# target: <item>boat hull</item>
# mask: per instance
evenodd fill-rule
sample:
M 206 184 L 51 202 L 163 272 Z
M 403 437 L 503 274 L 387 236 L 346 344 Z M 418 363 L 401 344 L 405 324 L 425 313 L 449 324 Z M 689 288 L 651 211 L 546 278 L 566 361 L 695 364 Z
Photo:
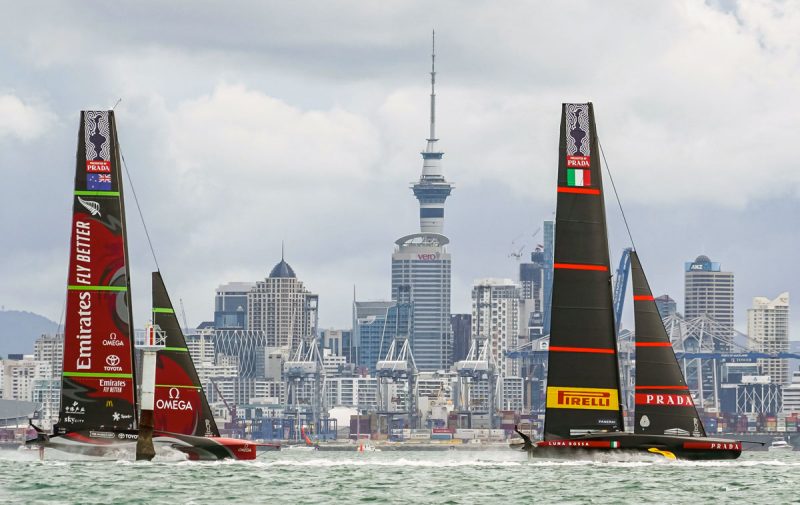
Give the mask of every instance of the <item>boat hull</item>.
M 82 430 L 49 436 L 40 432 L 37 438 L 26 442 L 26 446 L 54 450 L 91 457 L 128 457 L 135 454 L 138 432 L 134 430 L 105 431 L 97 430 Z M 257 450 L 275 450 L 280 448 L 274 444 L 264 444 L 246 440 L 217 437 L 203 437 L 164 432 L 155 432 L 152 440 L 156 446 L 168 446 L 186 454 L 191 461 L 211 461 L 224 459 L 255 460 Z
M 38 447 L 42 449 L 51 449 L 67 453 L 93 457 L 124 457 L 135 454 L 136 444 L 138 437 L 138 430 L 118 430 L 114 431 L 92 430 L 79 430 L 56 435 L 49 435 L 40 432 L 36 439 L 26 441 L 25 445 L 29 447 Z
M 551 459 L 574 459 L 597 453 L 613 454 L 642 454 L 660 456 L 670 459 L 693 460 L 731 460 L 739 457 L 742 449 L 740 442 L 723 439 L 699 437 L 687 437 L 663 435 L 646 435 L 627 433 L 602 433 L 562 439 L 536 442 L 525 448 L 531 457 Z
M 153 440 L 155 444 L 167 445 L 186 454 L 190 460 L 198 461 L 203 460 L 219 460 L 223 459 L 252 460 L 256 459 L 257 451 L 272 450 L 280 450 L 280 445 L 259 443 L 248 440 L 219 437 L 202 437 L 162 432 L 155 434 Z

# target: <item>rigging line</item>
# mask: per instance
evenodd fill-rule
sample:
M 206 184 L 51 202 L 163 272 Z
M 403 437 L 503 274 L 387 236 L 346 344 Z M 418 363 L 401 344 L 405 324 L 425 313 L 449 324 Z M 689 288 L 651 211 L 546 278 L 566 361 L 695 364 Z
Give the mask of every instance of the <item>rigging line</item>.
M 56 332 L 56 336 L 58 336 L 58 334 L 62 333 L 63 327 L 64 316 L 66 307 L 66 299 L 63 305 L 62 304 L 62 309 L 57 328 Z
M 128 169 L 125 158 L 120 147 L 120 154 L 123 164 L 131 189 L 138 212 L 141 220 L 151 253 L 153 257 L 156 268 L 160 273 L 160 269 L 151 239 L 149 233 L 138 199 L 131 176 L 130 172 Z
M 605 165 L 606 171 L 609 177 L 615 197 L 619 207 L 632 247 L 636 252 L 636 248 L 629 225 L 616 188 L 604 151 L 598 138 L 598 143 L 603 161 Z

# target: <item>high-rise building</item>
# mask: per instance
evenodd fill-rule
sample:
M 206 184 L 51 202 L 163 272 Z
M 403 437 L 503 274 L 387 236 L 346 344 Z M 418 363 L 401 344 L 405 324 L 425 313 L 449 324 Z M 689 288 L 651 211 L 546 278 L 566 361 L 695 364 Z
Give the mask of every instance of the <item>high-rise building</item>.
M 48 379 L 52 378 L 52 370 L 49 362 L 35 360 L 33 355 L 29 355 L 19 356 L 9 355 L 9 359 L 0 360 L 0 377 L 2 380 L 2 399 L 31 401 L 33 397 L 33 387 L 35 379 Z
M 748 332 L 750 347 L 756 351 L 770 354 L 789 351 L 789 293 L 785 292 L 772 300 L 765 297 L 754 297 L 752 308 L 748 309 Z M 789 385 L 790 380 L 788 359 L 758 359 L 759 371 L 762 375 L 769 375 L 771 383 Z
M 488 278 L 475 280 L 472 291 L 472 334 L 478 337 L 486 338 L 501 378 L 519 376 L 517 361 L 507 358 L 506 353 L 517 346 L 519 313 L 520 287 L 510 279 L 496 279 Z
M 530 339 L 534 339 L 544 335 L 545 321 L 545 284 L 548 268 L 552 268 L 552 262 L 548 262 L 542 248 L 538 247 L 531 254 L 531 261 L 520 263 L 519 267 L 520 291 L 521 296 L 520 305 L 520 321 L 519 326 L 520 334 Z
M 214 327 L 218 329 L 247 329 L 248 295 L 256 284 L 249 282 L 232 282 L 221 285 L 216 289 L 214 320 Z
M 435 130 L 435 50 L 432 56 L 430 110 L 430 130 L 425 149 L 422 153 L 423 167 L 420 179 L 411 186 L 420 207 L 420 233 L 404 236 L 395 242 L 397 246 L 392 256 L 392 299 L 401 303 L 409 303 L 412 311 L 412 325 L 410 345 L 420 371 L 429 371 L 448 369 L 453 364 L 452 349 L 452 334 L 450 322 L 451 292 L 451 258 L 445 247 L 450 241 L 444 234 L 444 203 L 454 186 L 444 178 L 442 167 L 443 152 L 438 148 Z
M 719 327 L 713 334 L 716 349 L 722 351 L 730 351 L 734 333 L 734 273 L 722 271 L 720 263 L 712 262 L 705 254 L 697 257 L 695 261 L 685 263 L 685 308 L 684 315 L 687 320 L 702 316 L 707 316 L 715 321 Z
M 310 293 L 298 279 L 290 265 L 283 258 L 275 266 L 265 280 L 256 282 L 247 296 L 247 328 L 251 330 L 263 332 L 266 338 L 266 348 L 282 348 L 292 352 L 305 340 L 316 338 L 317 321 L 318 295 Z
M 677 314 L 677 305 L 674 299 L 673 299 L 668 295 L 664 294 L 655 298 L 654 300 L 656 304 L 659 314 L 662 319 L 673 315 Z
M 472 318 L 471 314 L 453 314 L 451 317 L 451 324 L 453 336 L 453 361 L 456 362 L 466 359 L 471 343 L 471 324 Z
M 369 369 L 371 373 L 375 373 L 377 362 L 385 358 L 393 340 L 398 336 L 408 338 L 411 326 L 411 308 L 409 304 L 393 301 L 355 301 L 353 309 L 354 327 L 353 338 L 357 359 L 357 366 Z
M 543 249 L 546 268 L 544 274 L 544 278 L 543 297 L 544 301 L 543 306 L 544 319 L 543 326 L 543 335 L 549 335 L 550 331 L 550 324 L 552 295 L 553 275 L 555 222 L 551 220 L 546 220 L 543 224 L 543 236 L 544 240 Z
M 49 363 L 51 372 L 51 378 L 61 378 L 62 365 L 64 348 L 64 334 L 58 334 L 56 335 L 41 335 L 34 343 L 34 360 L 45 362 Z
M 782 413 L 800 413 L 800 371 L 794 371 L 791 383 L 783 388 L 782 403 Z
M 331 350 L 332 355 L 344 357 L 347 363 L 355 363 L 352 341 L 352 330 L 325 329 L 320 331 L 320 335 L 322 348 Z

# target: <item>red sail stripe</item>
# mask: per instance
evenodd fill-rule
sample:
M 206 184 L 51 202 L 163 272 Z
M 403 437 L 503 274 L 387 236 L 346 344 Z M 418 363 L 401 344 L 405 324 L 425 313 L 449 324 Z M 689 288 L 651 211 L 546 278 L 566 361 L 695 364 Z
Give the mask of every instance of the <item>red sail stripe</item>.
M 616 350 L 612 349 L 595 348 L 575 347 L 550 346 L 548 351 L 565 352 L 574 352 L 591 353 L 610 354 L 614 354 Z
M 636 342 L 636 347 L 671 347 L 671 343 L 669 342 Z
M 640 386 L 638 385 L 634 387 L 637 390 L 689 390 L 688 386 L 678 385 L 651 386 Z
M 578 264 L 568 263 L 554 263 L 553 267 L 556 269 L 564 269 L 581 270 L 604 271 L 608 271 L 608 267 L 604 265 Z
M 634 295 L 633 299 L 635 300 L 633 301 L 654 301 L 654 297 L 651 295 Z
M 581 194 L 600 195 L 600 191 L 599 189 L 579 187 L 563 187 L 559 186 L 557 189 L 557 193 L 568 193 Z

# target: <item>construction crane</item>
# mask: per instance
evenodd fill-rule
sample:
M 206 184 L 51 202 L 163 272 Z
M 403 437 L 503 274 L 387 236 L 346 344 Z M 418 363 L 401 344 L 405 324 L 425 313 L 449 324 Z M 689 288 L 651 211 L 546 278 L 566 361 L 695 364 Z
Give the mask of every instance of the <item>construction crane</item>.
M 523 243 L 518 249 L 515 242 L 523 236 L 522 234 L 513 239 L 511 245 L 512 249 L 508 256 L 509 258 L 513 257 L 519 262 L 523 255 L 523 251 L 527 246 Z M 531 238 L 535 238 L 541 230 L 540 226 L 532 235 L 531 233 Z
M 622 253 L 619 265 L 616 271 L 616 275 L 614 285 L 613 298 L 613 302 L 615 317 L 616 333 L 619 334 L 624 304 L 625 295 L 631 266 L 630 254 L 633 248 L 625 248 Z
M 182 317 L 184 324 L 184 333 L 185 335 L 189 333 L 188 321 L 187 320 L 184 304 L 182 298 L 180 298 L 179 301 L 181 309 Z
M 231 428 L 241 439 L 245 438 L 245 429 L 244 424 L 240 426 L 236 406 L 232 406 L 228 403 L 217 384 L 213 379 L 209 379 L 211 382 L 216 392 L 222 400 L 224 405 L 228 412 L 231 418 Z

